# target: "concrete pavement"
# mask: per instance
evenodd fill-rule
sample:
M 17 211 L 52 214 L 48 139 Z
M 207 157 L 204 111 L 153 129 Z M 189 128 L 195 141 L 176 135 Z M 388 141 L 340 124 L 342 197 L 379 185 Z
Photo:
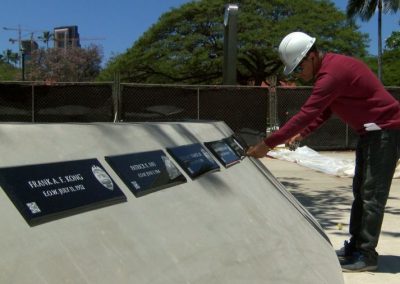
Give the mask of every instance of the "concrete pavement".
M 271 158 L 262 158 L 261 160 L 274 175 L 309 211 L 319 222 L 329 237 L 335 249 L 340 248 L 345 240 L 349 238 L 348 229 L 349 223 L 350 209 L 352 201 L 352 178 L 348 178 L 338 177 L 315 171 L 292 162 L 283 161 Z M 381 235 L 377 249 L 380 255 L 378 271 L 374 272 L 350 273 L 344 273 L 344 279 L 346 284 L 356 284 L 383 283 L 388 284 L 400 283 L 400 187 L 400 179 L 394 179 L 392 185 L 390 194 L 386 209 Z M 347 152 L 321 152 L 321 154 L 333 157 L 349 159 L 354 157 L 354 152 L 349 151 Z

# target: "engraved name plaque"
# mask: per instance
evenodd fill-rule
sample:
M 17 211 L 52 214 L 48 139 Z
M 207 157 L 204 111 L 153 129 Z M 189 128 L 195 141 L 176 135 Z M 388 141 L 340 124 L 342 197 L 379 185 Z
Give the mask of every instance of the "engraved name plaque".
M 240 158 L 240 159 L 244 159 L 246 157 L 246 153 L 249 147 L 243 138 L 237 134 L 230 135 L 232 136 L 223 139 L 234 151 Z
M 187 181 L 185 177 L 166 155 L 163 151 L 159 150 L 154 151 L 144 152 L 121 155 L 111 156 L 104 157 L 106 160 L 137 198 L 149 193 L 180 184 Z
M 194 179 L 204 174 L 217 171 L 221 169 L 212 157 L 203 146 L 199 142 L 194 144 L 186 145 L 175 147 L 167 148 L 167 150 L 171 155 L 190 177 Z
M 126 201 L 126 197 L 117 185 L 107 173 L 97 159 L 80 160 L 23 166 L 19 166 L 4 168 L 0 168 L 0 185 L 30 226 L 36 225 L 51 221 L 86 211 L 122 202 Z
M 217 141 L 207 142 L 204 143 L 207 148 L 211 151 L 223 166 L 227 168 L 240 162 L 240 158 L 232 148 L 228 145 L 226 141 L 222 140 Z

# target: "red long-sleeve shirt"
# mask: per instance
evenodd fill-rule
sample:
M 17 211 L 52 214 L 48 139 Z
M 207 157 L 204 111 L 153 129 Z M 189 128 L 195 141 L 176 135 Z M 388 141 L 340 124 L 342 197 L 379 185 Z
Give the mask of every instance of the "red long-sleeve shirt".
M 304 137 L 316 129 L 334 113 L 358 133 L 361 134 L 365 133 L 364 123 L 374 123 L 383 129 L 400 129 L 400 104 L 393 96 L 386 91 L 381 83 L 371 70 L 362 62 L 354 58 L 332 53 L 327 53 L 324 56 L 319 70 L 315 77 L 315 83 L 312 93 L 298 113 L 291 118 L 285 125 L 264 140 L 265 144 L 271 148 L 283 143 L 288 139 L 299 133 Z

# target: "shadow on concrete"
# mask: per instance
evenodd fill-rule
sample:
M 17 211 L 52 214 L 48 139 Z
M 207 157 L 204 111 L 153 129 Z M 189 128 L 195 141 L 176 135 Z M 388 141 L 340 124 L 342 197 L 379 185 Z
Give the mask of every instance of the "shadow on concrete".
M 348 215 L 353 200 L 351 193 L 351 187 L 347 186 L 339 186 L 327 188 L 323 188 L 319 190 L 313 190 L 312 193 L 303 190 L 304 186 L 301 178 L 292 178 L 282 177 L 278 179 L 296 198 L 318 221 L 323 228 L 332 227 L 336 227 L 338 223 L 343 217 Z
M 283 177 L 278 179 L 299 201 L 320 223 L 323 227 L 330 226 L 337 226 L 337 220 L 349 213 L 353 200 L 351 185 L 347 186 L 340 186 L 325 188 L 318 190 L 313 190 L 311 194 L 309 191 L 303 191 L 304 187 L 302 183 L 303 179 L 301 178 L 293 178 Z M 400 208 L 389 206 L 385 207 L 385 214 L 400 215 Z M 400 236 L 398 233 L 386 233 L 395 236 Z M 396 200 L 396 197 L 389 197 L 389 199 Z
M 290 189 L 299 189 L 300 187 L 300 183 L 294 181 L 298 181 L 303 179 L 297 178 L 285 178 L 285 180 L 280 182 L 287 188 Z
M 307 180 L 302 178 L 280 177 L 279 180 L 288 190 L 318 221 L 324 229 L 330 229 L 330 233 L 345 239 L 349 236 L 348 229 L 348 218 L 353 200 L 351 183 L 347 186 L 342 184 L 337 186 L 331 187 L 332 183 L 327 184 L 327 188 L 322 188 L 318 190 L 303 190 L 306 188 Z M 379 272 L 384 273 L 400 273 L 400 256 L 388 255 L 383 255 L 379 257 Z M 387 206 L 385 210 L 385 215 L 393 214 L 394 215 L 400 215 L 400 209 L 393 206 Z M 389 237 L 400 238 L 400 232 L 382 230 L 381 234 Z M 342 223 L 343 229 L 338 230 L 338 223 Z M 388 198 L 397 201 L 397 197 L 390 197 Z M 347 220 L 344 223 L 343 219 Z
M 390 255 L 380 255 L 378 260 L 379 262 L 378 270 L 375 272 L 380 273 L 390 273 L 395 274 L 400 273 L 400 256 Z
M 396 208 L 389 206 L 388 205 L 385 209 L 386 214 L 400 215 L 400 208 Z
M 382 235 L 386 235 L 392 237 L 396 237 L 394 238 L 399 237 L 400 237 L 400 232 L 394 232 L 382 231 L 381 233 Z

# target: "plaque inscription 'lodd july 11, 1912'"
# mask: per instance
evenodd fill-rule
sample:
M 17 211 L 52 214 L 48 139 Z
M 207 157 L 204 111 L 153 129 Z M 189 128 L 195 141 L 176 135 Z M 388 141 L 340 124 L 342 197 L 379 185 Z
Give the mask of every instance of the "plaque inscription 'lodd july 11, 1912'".
M 0 168 L 0 185 L 25 219 L 31 226 L 58 219 L 86 211 L 122 202 L 126 201 L 126 197 L 104 169 L 97 159 L 80 160 L 31 165 Z

